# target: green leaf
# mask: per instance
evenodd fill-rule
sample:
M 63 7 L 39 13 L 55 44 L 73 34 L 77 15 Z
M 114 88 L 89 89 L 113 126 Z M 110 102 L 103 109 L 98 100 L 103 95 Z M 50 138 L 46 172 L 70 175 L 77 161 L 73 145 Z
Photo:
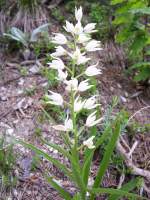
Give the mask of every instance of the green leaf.
M 125 2 L 125 0 L 111 0 L 111 5 L 114 5 Z
M 142 32 L 137 32 L 135 36 L 133 41 L 132 42 L 132 43 L 129 48 L 130 48 L 130 55 L 138 55 L 143 49 L 146 45 L 147 43 L 148 38 L 146 36 L 144 32 L 140 33 Z
M 27 47 L 28 45 L 28 41 L 27 43 L 28 40 L 26 36 L 22 31 L 15 27 L 12 27 L 10 30 L 10 34 L 8 34 L 4 33 L 4 36 L 10 37 L 12 39 L 18 41 L 23 44 L 23 45 Z
M 58 160 L 52 157 L 43 151 L 44 150 L 39 149 L 33 145 L 20 140 L 17 142 L 28 148 L 32 150 L 37 154 L 42 156 L 46 159 L 52 163 L 58 168 L 63 171 L 65 175 L 66 175 L 72 180 L 74 180 L 70 170 L 63 164 Z
M 120 114 L 116 119 L 116 124 L 114 124 L 114 130 L 112 132 L 112 137 L 108 143 L 106 147 L 106 151 L 105 152 L 99 168 L 97 173 L 96 178 L 93 185 L 93 189 L 94 188 L 100 187 L 99 186 L 102 181 L 102 179 L 108 167 L 110 160 L 111 156 L 116 145 L 116 143 L 118 139 L 119 135 L 121 131 L 121 125 L 120 118 L 119 120 Z M 91 196 L 91 200 L 93 200 L 94 196 Z
M 87 186 L 88 182 L 89 175 L 90 171 L 91 164 L 94 152 L 94 150 L 91 150 L 87 149 L 87 151 L 85 153 L 85 157 L 83 162 L 82 173 L 83 180 L 85 185 Z
M 56 150 L 64 156 L 68 158 L 69 160 L 71 157 L 68 151 L 64 149 L 58 145 L 53 143 L 48 142 L 42 138 L 41 137 L 41 141 L 48 146 Z
M 61 196 L 61 198 L 62 196 L 64 200 L 72 200 L 72 198 L 70 194 L 68 194 L 70 193 L 66 191 L 54 181 L 52 177 L 47 177 L 46 175 L 46 181 L 47 179 L 48 183 L 50 183 L 51 186 L 58 191 Z
M 135 178 L 137 179 L 134 179 L 123 185 L 119 190 L 126 191 L 127 192 L 131 191 L 137 187 L 139 183 L 139 178 Z M 119 195 L 114 194 L 112 195 L 107 199 L 110 200 L 118 200 L 123 196 L 121 194 Z
M 150 8 L 149 7 L 145 7 L 145 8 L 131 9 L 128 11 L 131 12 L 133 14 L 139 14 L 146 15 L 150 15 Z
M 89 189 L 89 191 L 90 193 L 95 194 L 95 195 L 100 193 L 101 194 L 106 194 L 115 195 L 119 195 L 130 198 L 137 200 L 137 199 L 141 199 L 148 200 L 147 198 L 143 197 L 140 196 L 132 193 L 129 193 L 129 192 L 118 189 L 106 188 L 91 188 L 93 189 Z
M 91 164 L 94 152 L 94 150 L 91 150 L 87 148 L 84 154 L 85 154 L 84 157 L 82 169 L 82 174 L 83 180 L 85 185 L 87 186 L 88 182 L 88 179 L 90 171 Z M 96 127 L 92 127 L 91 130 L 91 136 L 96 136 L 97 132 L 97 128 Z
M 112 136 L 111 140 L 109 142 L 106 147 L 106 152 L 105 150 L 104 156 L 100 165 L 95 181 L 93 187 L 98 187 L 101 182 L 104 175 L 108 167 L 111 156 L 116 145 L 116 143 L 118 139 L 121 129 L 120 125 L 120 121 L 119 118 L 115 126 Z
M 139 62 L 135 64 L 130 67 L 132 69 L 144 67 L 148 67 L 149 66 L 150 68 L 150 62 Z
M 78 165 L 77 166 L 76 160 L 75 162 L 72 158 L 71 163 L 73 173 L 74 179 L 76 182 L 76 183 L 80 190 L 83 196 L 85 196 L 86 192 L 86 188 L 82 178 L 81 172 Z
M 133 36 L 133 31 L 131 31 L 129 27 L 127 28 L 128 27 L 123 27 L 125 28 L 121 30 L 116 36 L 116 41 L 120 43 L 123 43 L 127 41 L 125 40 L 130 40 Z
M 139 73 L 134 77 L 134 80 L 138 82 L 138 81 L 142 81 L 146 80 L 150 78 L 150 67 L 148 67 L 146 68 L 140 69 Z
M 33 31 L 31 35 L 30 41 L 32 42 L 36 42 L 38 39 L 38 34 L 42 33 L 43 32 L 48 32 L 48 26 L 51 24 L 48 23 L 43 25 L 42 25 L 35 29 Z

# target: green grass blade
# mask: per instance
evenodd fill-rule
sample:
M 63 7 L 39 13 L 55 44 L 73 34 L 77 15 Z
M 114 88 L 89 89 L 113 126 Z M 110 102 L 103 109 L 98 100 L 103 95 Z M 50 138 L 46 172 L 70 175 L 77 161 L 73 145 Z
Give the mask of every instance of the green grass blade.
M 82 172 L 83 180 L 86 186 L 87 186 L 88 182 L 89 172 L 90 174 L 90 168 L 94 152 L 93 150 L 86 150 L 85 155 L 85 157 L 83 163 Z M 102 134 L 98 139 L 95 146 L 97 147 L 95 148 L 97 148 L 103 144 L 104 142 L 112 132 L 112 128 L 110 128 L 114 125 L 112 124 L 108 124 Z
M 94 152 L 93 150 L 87 150 L 85 154 L 85 157 L 83 162 L 82 173 L 83 181 L 85 185 L 86 187 L 88 183 L 88 176 L 89 178 L 91 164 Z
M 136 188 L 138 186 L 139 182 L 139 178 L 135 178 L 137 179 L 134 179 L 123 185 L 119 190 L 120 190 L 124 191 L 129 192 Z M 121 194 L 117 195 L 112 194 L 114 195 L 110 195 L 108 199 L 109 200 L 118 200 L 123 196 Z
M 73 179 L 73 177 L 71 171 L 63 164 L 58 160 L 52 157 L 43 151 L 39 149 L 33 145 L 25 142 L 23 141 L 19 141 L 19 143 L 28 148 L 32 150 L 37 154 L 42 156 L 46 159 L 52 163 L 58 168 L 63 171 L 65 175 L 67 175 L 72 181 Z
M 147 198 L 143 197 L 140 196 L 136 194 L 130 193 L 129 192 L 118 189 L 106 188 L 93 188 L 90 190 L 89 188 L 89 192 L 96 195 L 97 194 L 104 194 L 117 195 L 121 195 L 123 197 L 131 198 L 137 200 L 141 199 L 145 200 L 149 200 Z
M 41 141 L 48 146 L 56 150 L 64 156 L 68 158 L 69 160 L 70 156 L 69 152 L 58 145 L 53 143 L 48 142 L 45 140 L 41 138 Z
M 86 187 L 88 183 L 88 176 L 89 178 L 91 164 L 94 152 L 94 150 L 86 149 L 84 159 L 83 161 L 82 172 L 83 181 L 85 185 Z M 96 127 L 92 127 L 91 130 L 91 137 L 92 135 L 96 136 L 97 130 L 97 128 Z
M 82 178 L 81 171 L 79 167 L 75 161 L 75 160 L 72 159 L 71 162 L 72 169 L 73 173 L 74 179 L 76 182 L 77 187 L 78 186 L 80 190 L 84 197 L 86 193 L 86 188 Z
M 58 191 L 61 197 L 65 200 L 71 200 L 72 198 L 70 194 L 68 194 L 70 193 L 66 191 L 54 181 L 52 177 L 46 177 L 47 182 L 56 190 Z
M 120 122 L 117 122 L 114 130 L 114 134 L 113 134 L 111 139 L 108 144 L 107 144 L 105 153 L 98 171 L 97 176 L 94 183 L 93 187 L 96 187 L 94 188 L 98 187 L 101 182 L 104 175 L 108 167 L 111 156 L 116 145 L 116 143 L 118 139 L 120 132 L 121 128 L 120 126 Z
M 121 129 L 121 124 L 119 123 L 121 123 L 118 117 L 116 119 L 116 125 L 114 125 L 114 128 L 112 137 L 106 147 L 106 152 L 105 150 L 104 156 L 101 163 L 97 173 L 96 178 L 93 185 L 93 189 L 94 188 L 100 187 L 99 186 L 102 181 L 102 179 L 108 167 L 111 156 L 116 145 L 116 143 L 118 139 Z M 95 199 L 94 198 L 93 194 L 91 197 L 91 200 Z

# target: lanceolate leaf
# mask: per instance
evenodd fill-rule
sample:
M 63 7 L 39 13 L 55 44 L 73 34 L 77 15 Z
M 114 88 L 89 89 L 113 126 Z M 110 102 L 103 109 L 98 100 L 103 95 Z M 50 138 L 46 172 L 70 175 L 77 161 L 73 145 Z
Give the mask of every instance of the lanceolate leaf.
M 93 188 L 98 188 L 102 181 L 104 175 L 108 167 L 110 160 L 111 156 L 116 145 L 116 143 L 118 139 L 121 129 L 121 123 L 119 117 L 117 117 L 116 120 L 116 124 L 114 124 L 114 127 L 112 136 L 109 142 L 106 147 L 106 152 L 105 150 L 104 156 L 101 163 L 100 162 L 100 166 L 97 173 L 95 181 L 93 185 Z M 95 195 L 91 195 L 91 199 L 89 200 L 93 200 L 94 196 Z
M 84 158 L 83 163 L 82 170 L 82 174 L 83 180 L 85 185 L 87 186 L 88 182 L 88 178 L 90 173 L 90 169 L 93 156 L 94 150 L 86 149 Z M 91 136 L 94 135 L 92 136 L 96 136 L 97 130 L 97 128 L 96 127 L 92 127 L 91 132 Z
M 57 167 L 64 172 L 64 174 L 70 178 L 72 181 L 73 179 L 73 177 L 71 171 L 63 164 L 58 160 L 52 157 L 48 154 L 43 151 L 44 150 L 39 149 L 33 145 L 25 142 L 23 141 L 18 141 L 19 143 L 28 148 L 32 150 L 39 155 L 43 156 L 43 157 L 52 163 Z
M 49 24 L 48 23 L 43 25 L 42 25 L 35 29 L 33 31 L 31 35 L 30 41 L 32 42 L 36 42 L 38 38 L 38 34 L 39 34 L 43 32 L 48 32 L 48 28 Z
M 114 149 L 116 145 L 116 143 L 118 139 L 121 129 L 120 125 L 120 121 L 118 118 L 118 123 L 117 121 L 116 126 L 113 131 L 112 137 L 109 142 L 107 146 L 106 145 L 106 150 L 104 154 L 104 156 L 100 165 L 95 181 L 93 187 L 98 187 L 101 182 L 104 175 L 108 167 L 109 162 Z
M 139 183 L 139 178 L 135 178 L 137 179 L 132 180 L 125 184 L 119 189 L 122 191 L 126 191 L 127 192 L 131 191 L 137 187 Z M 113 194 L 112 196 L 111 194 L 108 200 L 118 200 L 122 197 L 121 193 L 120 195 Z
M 69 159 L 70 159 L 70 155 L 69 152 L 58 145 L 53 143 L 48 142 L 45 140 L 41 138 L 41 141 L 48 146 L 56 150 L 64 156 L 68 158 Z
M 112 0 L 111 3 L 113 5 L 114 5 L 125 2 L 125 0 Z
M 148 7 L 143 8 L 133 9 L 129 10 L 129 12 L 131 12 L 133 14 L 139 14 L 146 15 L 150 15 L 150 8 Z
M 143 197 L 140 196 L 132 193 L 129 193 L 129 192 L 118 189 L 101 188 L 93 188 L 90 190 L 89 188 L 89 192 L 93 194 L 99 194 L 97 193 L 102 194 L 106 194 L 117 195 L 121 195 L 122 197 L 126 197 L 131 199 L 138 200 L 142 199 L 144 200 L 148 200 L 147 198 Z
M 47 181 L 51 184 L 49 185 L 53 185 L 51 186 L 58 191 L 63 199 L 66 200 L 72 200 L 72 198 L 70 194 L 55 182 L 52 177 L 46 177 Z
M 28 41 L 27 43 L 28 40 L 25 34 L 19 29 L 15 27 L 12 27 L 9 34 L 5 34 L 4 32 L 4 36 L 7 36 L 15 40 L 20 42 L 21 43 L 25 46 L 27 47 L 28 45 Z

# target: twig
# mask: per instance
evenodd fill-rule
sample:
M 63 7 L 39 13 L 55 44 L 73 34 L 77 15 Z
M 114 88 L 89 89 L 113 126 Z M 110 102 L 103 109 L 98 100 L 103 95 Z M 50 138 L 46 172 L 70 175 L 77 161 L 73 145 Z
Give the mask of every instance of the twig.
M 133 145 L 128 154 L 129 157 L 131 158 L 134 151 L 138 144 L 138 141 L 135 141 Z
M 127 125 L 136 115 L 136 114 L 140 113 L 140 112 L 149 108 L 150 108 L 150 105 L 147 106 L 142 108 L 136 112 L 131 116 L 127 122 Z
M 26 65 L 34 64 L 38 62 L 36 61 L 40 62 L 38 61 L 44 61 L 46 59 L 40 59 L 36 60 L 27 60 L 20 63 L 21 66 Z
M 121 174 L 118 186 L 117 188 L 120 189 L 121 188 L 123 183 L 125 179 L 125 174 L 123 174 L 125 173 Z
M 145 178 L 150 181 L 150 171 L 149 171 L 136 167 L 132 161 L 132 160 L 129 155 L 123 147 L 119 141 L 118 141 L 117 145 L 117 149 L 120 154 L 124 157 L 126 165 L 131 169 L 133 174 L 141 176 Z

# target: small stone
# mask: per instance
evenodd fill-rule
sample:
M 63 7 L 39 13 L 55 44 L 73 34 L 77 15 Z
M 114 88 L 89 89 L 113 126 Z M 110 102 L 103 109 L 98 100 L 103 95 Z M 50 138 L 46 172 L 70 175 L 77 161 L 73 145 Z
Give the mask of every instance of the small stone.
M 131 104 L 129 104 L 128 107 L 129 109 L 133 109 L 133 105 Z
M 121 101 L 124 103 L 128 102 L 127 101 L 127 99 L 125 97 L 121 96 L 120 97 Z
M 6 130 L 6 134 L 11 135 L 13 134 L 14 130 L 15 129 L 10 128 Z
M 43 87 L 47 87 L 48 86 L 48 82 L 46 82 L 40 85 Z
M 2 101 L 7 101 L 7 97 L 5 96 L 1 96 L 0 99 Z
M 29 69 L 30 72 L 34 74 L 39 72 L 40 69 L 39 68 L 37 65 L 33 65 L 33 67 Z
M 128 92 L 124 91 L 126 92 L 124 94 L 127 99 L 129 96 Z
M 24 93 L 24 91 L 22 90 L 18 90 L 17 93 L 19 95 Z
M 114 90 L 114 88 L 112 87 L 110 87 L 110 91 L 113 92 Z
M 118 82 L 117 86 L 120 90 L 122 87 Z
M 18 84 L 19 85 L 23 86 L 22 85 L 24 84 L 25 80 L 22 78 L 20 78 Z

